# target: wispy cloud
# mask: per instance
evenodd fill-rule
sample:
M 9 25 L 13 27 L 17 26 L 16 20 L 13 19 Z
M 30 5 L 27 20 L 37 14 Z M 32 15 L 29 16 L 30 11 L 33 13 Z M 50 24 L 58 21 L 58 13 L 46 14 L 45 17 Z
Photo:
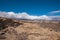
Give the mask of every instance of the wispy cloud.
M 57 14 L 55 13 L 60 13 L 60 10 L 56 10 L 58 11 L 52 11 L 48 13 Z
M 25 19 L 33 19 L 31 20 L 35 19 L 39 19 L 50 20 L 52 18 L 50 18 L 46 15 L 37 16 L 29 15 L 28 13 L 24 12 L 20 13 L 10 12 L 1 12 L 0 10 L 0 17 L 12 18 L 16 18 Z

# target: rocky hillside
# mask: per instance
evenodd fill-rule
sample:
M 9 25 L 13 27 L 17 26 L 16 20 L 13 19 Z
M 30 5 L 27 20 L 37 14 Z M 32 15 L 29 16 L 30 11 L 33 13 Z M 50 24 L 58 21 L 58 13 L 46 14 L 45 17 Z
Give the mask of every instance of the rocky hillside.
M 60 40 L 60 21 L 39 21 L 25 20 L 17 20 L 13 19 L 3 18 L 0 17 L 0 40 Z

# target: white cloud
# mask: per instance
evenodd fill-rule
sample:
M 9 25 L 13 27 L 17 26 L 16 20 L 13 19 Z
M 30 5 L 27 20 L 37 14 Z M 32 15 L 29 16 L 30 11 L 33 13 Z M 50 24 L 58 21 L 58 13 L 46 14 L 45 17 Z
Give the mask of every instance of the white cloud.
M 47 16 L 46 15 L 38 16 L 29 15 L 28 13 L 24 12 L 20 13 L 8 12 L 1 12 L 0 10 L 0 17 L 12 18 L 16 18 L 23 19 L 33 19 L 31 20 L 36 19 L 40 19 L 49 20 L 52 19 Z
M 52 11 L 48 13 L 56 14 L 54 13 L 60 13 L 60 10 L 56 10 L 58 11 Z
M 33 19 L 41 20 L 39 19 L 48 20 L 60 20 L 60 16 L 49 16 L 45 15 L 37 16 L 29 15 L 28 13 L 24 12 L 20 13 L 10 12 L 1 12 L 0 10 L 0 17 L 13 18 L 17 19 L 15 18 L 20 19 L 28 19 L 35 20 Z M 56 11 L 55 13 L 59 12 L 60 11 Z M 53 13 L 54 13 L 54 11 L 50 12 Z
M 1 12 L 0 10 L 0 17 L 12 18 L 23 19 L 28 19 L 35 20 L 33 19 L 41 20 L 39 19 L 48 20 L 60 20 L 60 16 L 49 16 L 45 15 L 37 16 L 29 15 L 28 13 L 24 12 L 20 13 L 10 12 Z M 55 11 L 57 12 L 52 11 L 51 13 L 55 13 L 60 12 L 60 11 Z

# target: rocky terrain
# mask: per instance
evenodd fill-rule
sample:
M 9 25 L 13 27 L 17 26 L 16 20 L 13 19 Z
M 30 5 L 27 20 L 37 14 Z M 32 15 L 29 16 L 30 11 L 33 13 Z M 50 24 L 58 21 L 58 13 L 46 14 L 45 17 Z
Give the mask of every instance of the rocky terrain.
M 32 20 L 17 20 L 13 19 L 3 18 L 0 17 L 0 40 L 60 40 L 60 21 L 52 21 L 54 20 L 50 21 L 45 21 L 47 20 L 43 21 L 39 21 L 35 20 L 36 21 Z

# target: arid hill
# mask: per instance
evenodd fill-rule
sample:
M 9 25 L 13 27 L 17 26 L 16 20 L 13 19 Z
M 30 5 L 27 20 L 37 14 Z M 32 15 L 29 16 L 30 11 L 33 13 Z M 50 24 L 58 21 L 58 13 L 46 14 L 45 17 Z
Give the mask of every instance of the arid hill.
M 60 40 L 60 21 L 46 21 L 48 20 L 43 21 L 31 20 L 18 20 L 5 18 L 0 17 L 0 40 Z

